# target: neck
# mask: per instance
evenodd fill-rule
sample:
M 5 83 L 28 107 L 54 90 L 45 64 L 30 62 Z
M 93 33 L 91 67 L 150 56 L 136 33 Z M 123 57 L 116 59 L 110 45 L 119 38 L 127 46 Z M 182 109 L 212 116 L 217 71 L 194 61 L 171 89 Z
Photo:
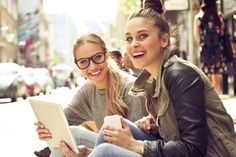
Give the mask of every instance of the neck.
M 106 78 L 100 82 L 96 84 L 95 85 L 97 89 L 106 89 L 107 85 L 108 81 L 107 83 L 108 77 L 107 75 Z
M 163 55 L 159 56 L 158 59 L 157 61 L 156 59 L 156 62 L 148 67 L 147 68 L 146 70 L 151 74 L 154 79 L 156 79 L 158 75 L 161 64 L 162 61 L 164 56 L 164 53 L 162 53 Z

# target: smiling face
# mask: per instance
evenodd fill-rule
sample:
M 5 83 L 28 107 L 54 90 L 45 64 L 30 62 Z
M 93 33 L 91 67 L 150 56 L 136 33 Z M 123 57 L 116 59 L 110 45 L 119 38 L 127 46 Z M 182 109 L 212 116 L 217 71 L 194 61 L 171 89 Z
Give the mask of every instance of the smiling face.
M 90 64 L 87 68 L 83 69 L 80 69 L 81 75 L 90 80 L 96 87 L 100 89 L 104 89 L 106 86 L 106 82 L 108 71 L 108 66 L 107 61 L 108 55 L 106 51 L 105 56 L 105 61 L 99 64 L 94 63 L 91 59 L 89 60 Z M 94 56 L 96 57 L 96 54 L 98 54 L 100 58 L 101 57 L 100 53 L 103 52 L 104 52 L 104 48 L 103 48 L 98 44 L 89 42 L 85 42 L 77 47 L 74 51 L 74 57 L 76 60 L 80 60 L 83 58 L 91 58 L 89 57 Z
M 141 17 L 137 17 L 132 19 L 131 19 L 127 22 L 126 31 L 126 50 L 132 62 L 136 68 L 145 69 L 149 71 L 153 76 L 156 76 L 157 68 L 159 68 L 159 66 L 164 54 L 164 49 L 168 44 L 168 37 L 169 37 L 167 33 L 162 34 L 160 33 L 158 28 L 154 26 L 154 22 L 153 20 Z

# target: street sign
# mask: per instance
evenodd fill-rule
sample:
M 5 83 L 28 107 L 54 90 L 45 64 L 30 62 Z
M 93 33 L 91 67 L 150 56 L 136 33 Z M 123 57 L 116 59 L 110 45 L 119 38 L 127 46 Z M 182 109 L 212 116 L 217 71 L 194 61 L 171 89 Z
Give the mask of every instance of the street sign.
M 227 17 L 231 15 L 235 12 L 236 8 L 236 0 L 224 0 L 223 7 L 223 12 L 225 17 Z
M 165 0 L 164 2 L 164 6 L 166 11 L 172 11 L 183 10 L 187 10 L 189 8 L 189 4 L 188 0 Z

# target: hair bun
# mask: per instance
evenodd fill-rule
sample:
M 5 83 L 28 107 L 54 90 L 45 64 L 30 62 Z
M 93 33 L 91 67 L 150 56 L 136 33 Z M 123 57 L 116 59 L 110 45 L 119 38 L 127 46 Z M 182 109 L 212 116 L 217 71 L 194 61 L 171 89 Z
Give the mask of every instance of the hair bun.
M 162 2 L 159 0 L 145 0 L 144 3 L 144 8 L 147 9 L 149 8 L 154 10 L 158 12 L 160 14 L 161 14 L 165 11 L 163 9 Z

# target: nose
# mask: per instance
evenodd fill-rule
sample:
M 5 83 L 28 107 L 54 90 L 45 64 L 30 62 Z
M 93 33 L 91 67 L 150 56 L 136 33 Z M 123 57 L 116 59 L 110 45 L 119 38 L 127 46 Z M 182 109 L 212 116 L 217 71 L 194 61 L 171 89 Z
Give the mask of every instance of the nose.
M 90 58 L 90 63 L 89 68 L 93 68 L 97 66 Z
M 131 46 L 135 48 L 139 46 L 139 44 L 137 40 L 133 40 L 131 44 Z

